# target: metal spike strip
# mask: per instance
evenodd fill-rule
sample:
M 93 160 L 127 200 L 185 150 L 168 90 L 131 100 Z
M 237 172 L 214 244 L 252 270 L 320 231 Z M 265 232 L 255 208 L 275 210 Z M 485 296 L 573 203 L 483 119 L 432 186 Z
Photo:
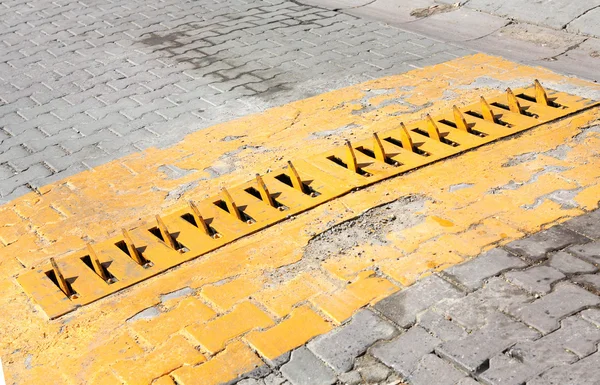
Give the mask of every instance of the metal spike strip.
M 593 106 L 599 103 L 557 91 L 544 90 L 536 81 L 533 86 L 512 91 L 507 89 L 506 94 L 482 98 L 476 103 L 462 107 L 454 107 L 443 114 L 405 125 L 390 117 L 390 130 L 377 133 L 367 139 L 353 143 L 348 142 L 321 154 L 287 163 L 287 167 L 252 180 L 240 186 L 222 190 L 219 195 L 193 203 L 172 214 L 156 218 L 163 242 L 151 233 L 152 225 L 144 226 L 128 231 L 124 230 L 122 235 L 94 245 L 98 264 L 110 262 L 110 270 L 116 281 L 108 285 L 100 272 L 82 262 L 82 258 L 87 255 L 95 261 L 89 250 L 81 250 L 61 259 L 60 272 L 53 259 L 47 264 L 21 274 L 17 279 L 23 288 L 43 309 L 51 319 L 155 275 L 181 263 L 198 257 L 244 236 L 251 234 L 351 191 L 403 173 L 410 170 L 465 151 Z M 177 242 L 170 235 L 178 233 Z M 273 196 L 281 205 L 277 208 Z M 58 277 L 54 282 L 49 276 Z M 177 250 L 179 244 L 186 246 Z

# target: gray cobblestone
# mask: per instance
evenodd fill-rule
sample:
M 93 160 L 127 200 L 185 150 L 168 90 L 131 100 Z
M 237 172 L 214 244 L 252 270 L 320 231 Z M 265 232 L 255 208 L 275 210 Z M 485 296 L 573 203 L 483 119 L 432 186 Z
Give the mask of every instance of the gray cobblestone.
M 369 65 L 361 55 L 383 41 L 392 46 L 423 39 L 415 35 L 352 16 L 282 0 L 275 6 L 264 0 L 251 0 L 245 3 L 231 0 L 186 4 L 185 10 L 174 0 L 167 0 L 159 4 L 141 3 L 128 9 L 108 0 L 98 0 L 83 7 L 75 0 L 66 0 L 60 3 L 42 0 L 20 10 L 20 6 L 2 7 L 1 33 L 5 43 L 0 50 L 0 75 L 5 83 L 0 86 L 0 99 L 7 102 L 0 109 L 0 116 L 10 132 L 26 134 L 37 146 L 30 149 L 39 153 L 49 146 L 63 143 L 66 128 L 83 134 L 64 145 L 71 151 L 79 151 L 111 124 L 118 124 L 122 136 L 104 137 L 103 141 L 126 142 L 133 149 L 151 145 L 160 146 L 174 143 L 190 132 L 190 128 L 173 121 L 199 114 L 195 130 L 316 93 L 353 84 L 358 79 L 367 79 L 410 70 L 409 66 L 389 65 L 384 61 L 397 63 L 396 52 L 384 52 L 377 67 Z M 216 111 L 214 106 L 199 112 L 197 107 L 190 103 L 169 112 L 169 118 L 148 122 L 157 134 L 152 138 L 137 138 L 138 118 L 146 121 L 149 112 L 169 111 L 163 100 L 177 98 L 182 102 L 200 99 L 198 88 L 210 84 L 226 92 L 234 91 L 235 97 L 214 98 L 217 106 L 223 101 L 224 109 Z M 441 44 L 415 46 L 415 54 L 425 57 L 444 51 Z M 122 156 L 124 146 L 108 145 L 104 161 Z M 319 85 L 306 95 L 294 90 L 308 81 Z M 342 55 L 333 50 L 342 46 L 341 39 L 354 46 L 351 53 Z M 34 139 L 36 126 L 40 126 L 50 137 Z M 66 163 L 70 159 L 77 166 L 80 159 L 65 158 L 64 170 L 77 170 Z M 269 66 L 273 70 L 267 81 L 259 72 Z M 323 65 L 344 58 L 344 71 L 338 65 Z M 244 109 L 229 101 L 237 98 L 245 102 Z M 205 94 L 207 100 L 216 95 L 213 89 Z M 98 162 L 100 158 L 89 157 L 89 163 Z M 430 60 L 445 60 L 441 56 Z M 303 59 L 302 66 L 294 62 Z
M 553 292 L 533 302 L 519 305 L 515 304 L 508 311 L 516 317 L 520 319 L 524 322 L 541 331 L 545 334 L 555 330 L 559 327 L 559 320 L 586 308 L 600 303 L 600 298 L 577 286 L 568 282 L 559 282 L 555 287 Z
M 597 352 L 571 365 L 567 368 L 561 367 L 557 367 L 550 370 L 545 373 L 540 377 L 528 382 L 528 385 L 562 385 L 566 384 L 589 385 L 597 385 L 600 377 L 600 352 Z
M 543 259 L 548 252 L 559 250 L 571 245 L 578 245 L 588 243 L 589 239 L 578 234 L 567 228 L 557 225 L 546 230 L 516 241 L 514 241 L 505 246 L 506 249 L 518 255 L 524 256 L 535 261 Z
M 587 273 L 591 273 L 597 270 L 595 266 L 591 264 L 573 256 L 566 252 L 561 251 L 549 257 L 549 265 L 561 271 L 566 274 Z
M 456 288 L 441 278 L 436 276 L 431 276 L 422 280 L 410 287 L 397 293 L 393 294 L 377 303 L 374 308 L 401 327 L 406 328 L 415 322 L 417 314 L 420 313 L 444 299 L 459 298 L 464 295 Z
M 571 219 L 561 224 L 570 229 L 594 239 L 600 240 L 600 210 L 596 210 L 596 211 L 579 216 Z
M 499 274 L 507 270 L 517 268 L 523 268 L 528 265 L 518 258 L 513 256 L 504 250 L 500 249 L 493 249 L 469 262 L 453 266 L 443 272 L 448 275 L 470 290 L 474 290 L 480 288 L 483 284 L 484 280 L 491 277 Z
M 486 324 L 480 329 L 471 334 L 464 339 L 459 340 L 449 341 L 436 348 L 436 352 L 451 360 L 461 367 L 470 372 L 475 372 L 489 359 L 520 341 L 536 339 L 539 335 L 538 333 L 524 325 L 514 321 L 502 313 L 496 312 L 486 316 Z
M 377 344 L 371 351 L 372 355 L 381 361 L 386 365 L 392 368 L 405 377 L 408 377 L 417 367 L 421 358 L 427 354 L 432 352 L 442 341 L 431 335 L 424 329 L 416 325 L 402 335 L 388 342 Z
M 461 339 L 467 336 L 467 332 L 455 323 L 435 311 L 430 309 L 418 317 L 418 325 L 422 327 L 438 338 L 444 341 L 449 341 Z
M 466 376 L 466 374 L 456 368 L 451 364 L 433 354 L 427 354 L 422 358 L 414 372 L 408 377 L 409 380 L 412 385 L 455 385 L 460 380 Z
M 587 244 L 571 246 L 567 251 L 592 263 L 596 265 L 596 266 L 600 265 L 600 241 L 596 241 Z
M 594 294 L 599 295 L 600 293 L 600 274 L 587 274 L 583 275 L 576 276 L 571 278 L 572 281 L 582 286 Z
M 567 277 L 561 272 L 549 266 L 536 266 L 523 271 L 512 271 L 505 274 L 505 276 L 509 281 L 531 293 L 538 294 L 546 294 L 550 292 L 554 283 Z
M 329 368 L 310 351 L 305 346 L 292 351 L 290 361 L 281 367 L 282 374 L 294 385 L 329 385 L 336 382 L 336 378 L 332 370 Z
M 379 340 L 392 338 L 396 331 L 392 325 L 369 310 L 363 310 L 353 316 L 350 322 L 345 325 L 315 339 L 308 344 L 308 348 L 331 367 L 338 373 L 342 373 L 351 370 L 355 358 L 366 351 L 367 348 Z

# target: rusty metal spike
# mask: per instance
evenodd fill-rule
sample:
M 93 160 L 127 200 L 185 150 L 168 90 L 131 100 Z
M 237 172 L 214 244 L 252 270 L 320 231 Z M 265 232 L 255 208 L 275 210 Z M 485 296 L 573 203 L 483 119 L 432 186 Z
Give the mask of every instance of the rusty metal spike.
M 210 230 L 208 226 L 200 213 L 199 209 L 197 207 L 192 200 L 188 201 L 190 207 L 192 211 L 192 214 L 196 223 L 197 227 L 202 230 L 208 235 L 210 235 Z
M 401 121 L 400 126 L 400 139 L 402 144 L 402 148 L 408 151 L 413 152 L 414 152 L 414 146 L 411 138 L 407 129 L 405 125 Z
M 373 141 L 375 158 L 380 161 L 385 162 L 386 160 L 386 155 L 385 150 L 381 141 L 377 134 L 378 133 L 373 133 Z
M 239 220 L 242 220 L 242 216 L 240 212 L 228 191 L 227 192 L 226 188 L 222 188 L 222 195 L 227 207 L 230 214 L 234 216 Z
M 50 261 L 52 267 L 60 288 L 64 293 L 67 297 L 71 297 L 74 294 L 72 290 L 66 281 L 64 277 L 60 271 L 57 264 L 55 260 L 51 256 Z
M 457 107 L 456 105 L 453 105 L 453 112 L 456 126 L 459 129 L 466 132 L 470 132 L 471 131 L 462 113 Z
M 509 108 L 511 112 L 519 114 L 522 114 L 521 106 L 520 106 L 519 102 L 510 88 L 507 88 L 506 92 L 507 94 L 507 99 Z
M 262 201 L 268 204 L 273 207 L 275 207 L 275 204 L 272 197 L 271 196 L 265 183 L 259 174 L 257 172 L 256 176 L 256 180 L 258 185 L 258 189 L 261 196 Z
M 427 130 L 430 138 L 437 141 L 441 141 L 441 139 L 438 127 L 429 114 L 426 115 L 427 125 Z
M 298 173 L 295 168 L 292 164 L 291 161 L 287 161 L 289 172 L 289 176 L 291 180 L 292 184 L 293 187 L 301 192 L 304 192 L 304 185 Z
M 141 266 L 143 266 L 145 262 L 143 258 L 135 246 L 127 230 L 123 228 L 122 231 L 125 243 L 129 252 L 130 257 L 138 264 Z
M 171 248 L 175 250 L 177 250 L 177 246 L 175 241 L 174 239 L 168 230 L 167 226 L 164 223 L 159 215 L 156 215 L 157 226 L 158 226 L 164 242 Z
M 358 166 L 354 150 L 349 140 L 345 140 L 345 142 L 347 149 L 347 158 L 346 160 L 347 168 L 352 171 L 356 173 L 358 173 Z
M 480 96 L 480 101 L 483 119 L 494 123 L 496 122 L 494 114 L 491 108 L 483 96 Z
M 104 281 L 108 281 L 109 279 L 108 275 L 99 260 L 96 253 L 91 244 L 88 243 L 87 246 L 88 251 L 92 264 L 93 268 L 97 275 L 101 277 Z
M 549 104 L 546 92 L 545 90 L 537 79 L 534 80 L 535 92 L 535 98 L 537 103 L 542 104 L 546 106 L 550 105 Z

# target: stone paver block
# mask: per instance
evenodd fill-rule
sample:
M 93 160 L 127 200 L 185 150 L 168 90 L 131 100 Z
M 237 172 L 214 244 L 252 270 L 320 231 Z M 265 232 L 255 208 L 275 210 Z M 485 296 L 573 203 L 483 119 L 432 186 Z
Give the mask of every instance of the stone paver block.
M 354 371 L 347 372 L 340 375 L 338 377 L 341 383 L 345 385 L 355 385 L 362 384 L 363 382 L 362 378 L 359 372 L 352 370 Z
M 600 240 L 600 210 L 597 210 L 590 213 L 585 214 L 571 219 L 561 224 L 562 225 L 581 234 L 583 234 L 593 239 Z
M 488 322 L 487 318 L 489 314 L 494 314 L 497 310 L 504 311 L 510 307 L 528 303 L 533 300 L 533 296 L 516 286 L 511 284 L 500 278 L 495 277 L 489 280 L 483 288 L 470 294 L 463 298 L 455 299 L 444 301 L 436 305 L 436 309 L 443 314 L 451 318 L 453 322 L 457 323 L 469 330 L 476 330 L 482 327 Z
M 362 310 L 354 316 L 349 323 L 315 339 L 308 344 L 308 348 L 329 365 L 338 373 L 346 372 L 352 369 L 353 365 L 354 359 L 366 351 L 368 347 L 372 345 L 379 340 L 391 338 L 397 331 L 389 322 L 385 321 L 369 310 Z
M 555 287 L 553 292 L 531 303 L 527 303 L 513 306 L 507 311 L 519 319 L 546 334 L 558 328 L 560 320 L 589 306 L 593 306 L 600 303 L 600 298 L 580 287 L 574 284 L 567 282 L 560 282 Z
M 461 367 L 468 371 L 473 372 L 479 369 L 481 365 L 489 359 L 520 341 L 527 340 L 531 340 L 539 337 L 539 333 L 529 328 L 525 325 L 512 320 L 507 316 L 498 312 L 487 315 L 487 322 L 485 326 L 464 339 L 446 342 L 436 348 L 436 352 L 454 362 Z
M 405 377 L 408 377 L 417 367 L 420 360 L 423 356 L 432 352 L 442 341 L 431 335 L 424 329 L 418 326 L 410 328 L 406 333 L 391 341 L 380 344 L 372 348 L 371 353 L 375 357 Z
M 553 255 L 549 259 L 549 266 L 559 270 L 566 274 L 591 273 L 595 272 L 597 270 L 595 266 L 587 262 L 575 257 L 568 253 L 564 251 L 560 251 Z
M 504 246 L 508 250 L 513 253 L 519 255 L 524 256 L 534 261 L 538 261 L 544 258 L 548 252 L 559 250 L 571 245 L 585 244 L 591 240 L 567 228 L 558 225 L 534 234 L 530 236 L 510 243 Z
M 378 361 L 370 355 L 366 354 L 358 358 L 356 361 L 354 370 L 358 372 L 361 376 L 362 380 L 368 383 L 378 383 L 383 381 L 387 379 L 392 372 L 392 370 L 383 364 Z
M 455 385 L 457 381 L 467 376 L 467 375 L 448 362 L 440 358 L 433 354 L 427 354 L 422 358 L 414 372 L 408 377 L 411 385 Z
M 467 336 L 467 332 L 457 324 L 441 314 L 430 309 L 418 317 L 417 324 L 425 329 L 443 341 L 449 341 L 463 338 Z
M 567 251 L 596 265 L 596 266 L 600 265 L 600 241 L 596 241 L 587 244 L 581 245 L 577 245 L 569 247 Z
M 600 327 L 600 309 L 589 309 L 582 312 L 581 313 L 582 318 L 586 320 L 587 321 L 592 323 L 598 327 Z
M 455 279 L 470 290 L 474 290 L 481 287 L 484 280 L 508 270 L 518 268 L 523 268 L 527 266 L 525 262 L 502 249 L 497 248 L 489 251 L 477 257 L 472 260 L 459 265 L 454 266 L 444 271 L 444 273 L 449 275 Z
M 509 281 L 531 293 L 540 294 L 546 294 L 550 292 L 554 283 L 566 277 L 563 273 L 549 266 L 536 266 L 523 271 L 512 271 L 505 274 L 505 276 Z
M 576 276 L 571 279 L 573 282 L 578 284 L 595 294 L 598 295 L 600 294 L 600 274 L 586 274 L 582 275 Z
M 562 321 L 560 329 L 537 340 L 518 343 L 505 354 L 501 354 L 491 359 L 489 369 L 481 374 L 481 378 L 492 384 L 521 384 L 545 371 L 549 368 L 569 364 L 596 351 L 596 344 L 600 339 L 600 329 L 578 317 L 574 316 Z
M 597 385 L 600 377 L 600 352 L 597 352 L 567 367 L 556 367 L 546 372 L 540 377 L 528 382 L 527 385 L 563 385 L 567 384 L 588 385 Z
M 431 276 L 422 280 L 410 287 L 404 290 L 389 296 L 376 304 L 375 308 L 398 325 L 405 328 L 414 323 L 417 315 L 431 306 L 444 299 L 459 298 L 465 295 L 448 282 L 437 276 Z
M 336 382 L 336 378 L 332 370 L 329 368 L 310 351 L 305 347 L 300 347 L 292 352 L 290 361 L 281 367 L 282 374 L 294 385 L 329 385 Z

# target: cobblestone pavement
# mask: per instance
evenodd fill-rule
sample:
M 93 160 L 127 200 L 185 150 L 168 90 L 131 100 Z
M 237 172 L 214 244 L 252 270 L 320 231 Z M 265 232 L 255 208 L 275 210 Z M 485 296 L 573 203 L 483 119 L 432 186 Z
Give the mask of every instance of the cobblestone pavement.
M 183 1 L 179 0 L 114 2 L 109 0 L 77 1 L 73 0 L 29 2 L 19 0 L 0 3 L 0 182 L 0 204 L 70 175 L 151 146 L 168 146 L 199 129 L 277 105 L 375 78 L 446 61 L 470 51 L 381 24 L 311 6 L 280 0 Z
M 342 326 L 281 357 L 271 370 L 263 368 L 249 374 L 239 385 L 287 384 L 299 385 L 360 384 L 398 384 L 404 381 L 414 385 L 526 384 L 531 385 L 569 384 L 586 385 L 598 384 L 600 380 L 600 353 L 597 348 L 600 341 L 600 256 L 600 211 L 595 211 L 485 253 L 472 260 L 425 279 L 407 289 L 387 297 L 372 307 L 363 310 Z

